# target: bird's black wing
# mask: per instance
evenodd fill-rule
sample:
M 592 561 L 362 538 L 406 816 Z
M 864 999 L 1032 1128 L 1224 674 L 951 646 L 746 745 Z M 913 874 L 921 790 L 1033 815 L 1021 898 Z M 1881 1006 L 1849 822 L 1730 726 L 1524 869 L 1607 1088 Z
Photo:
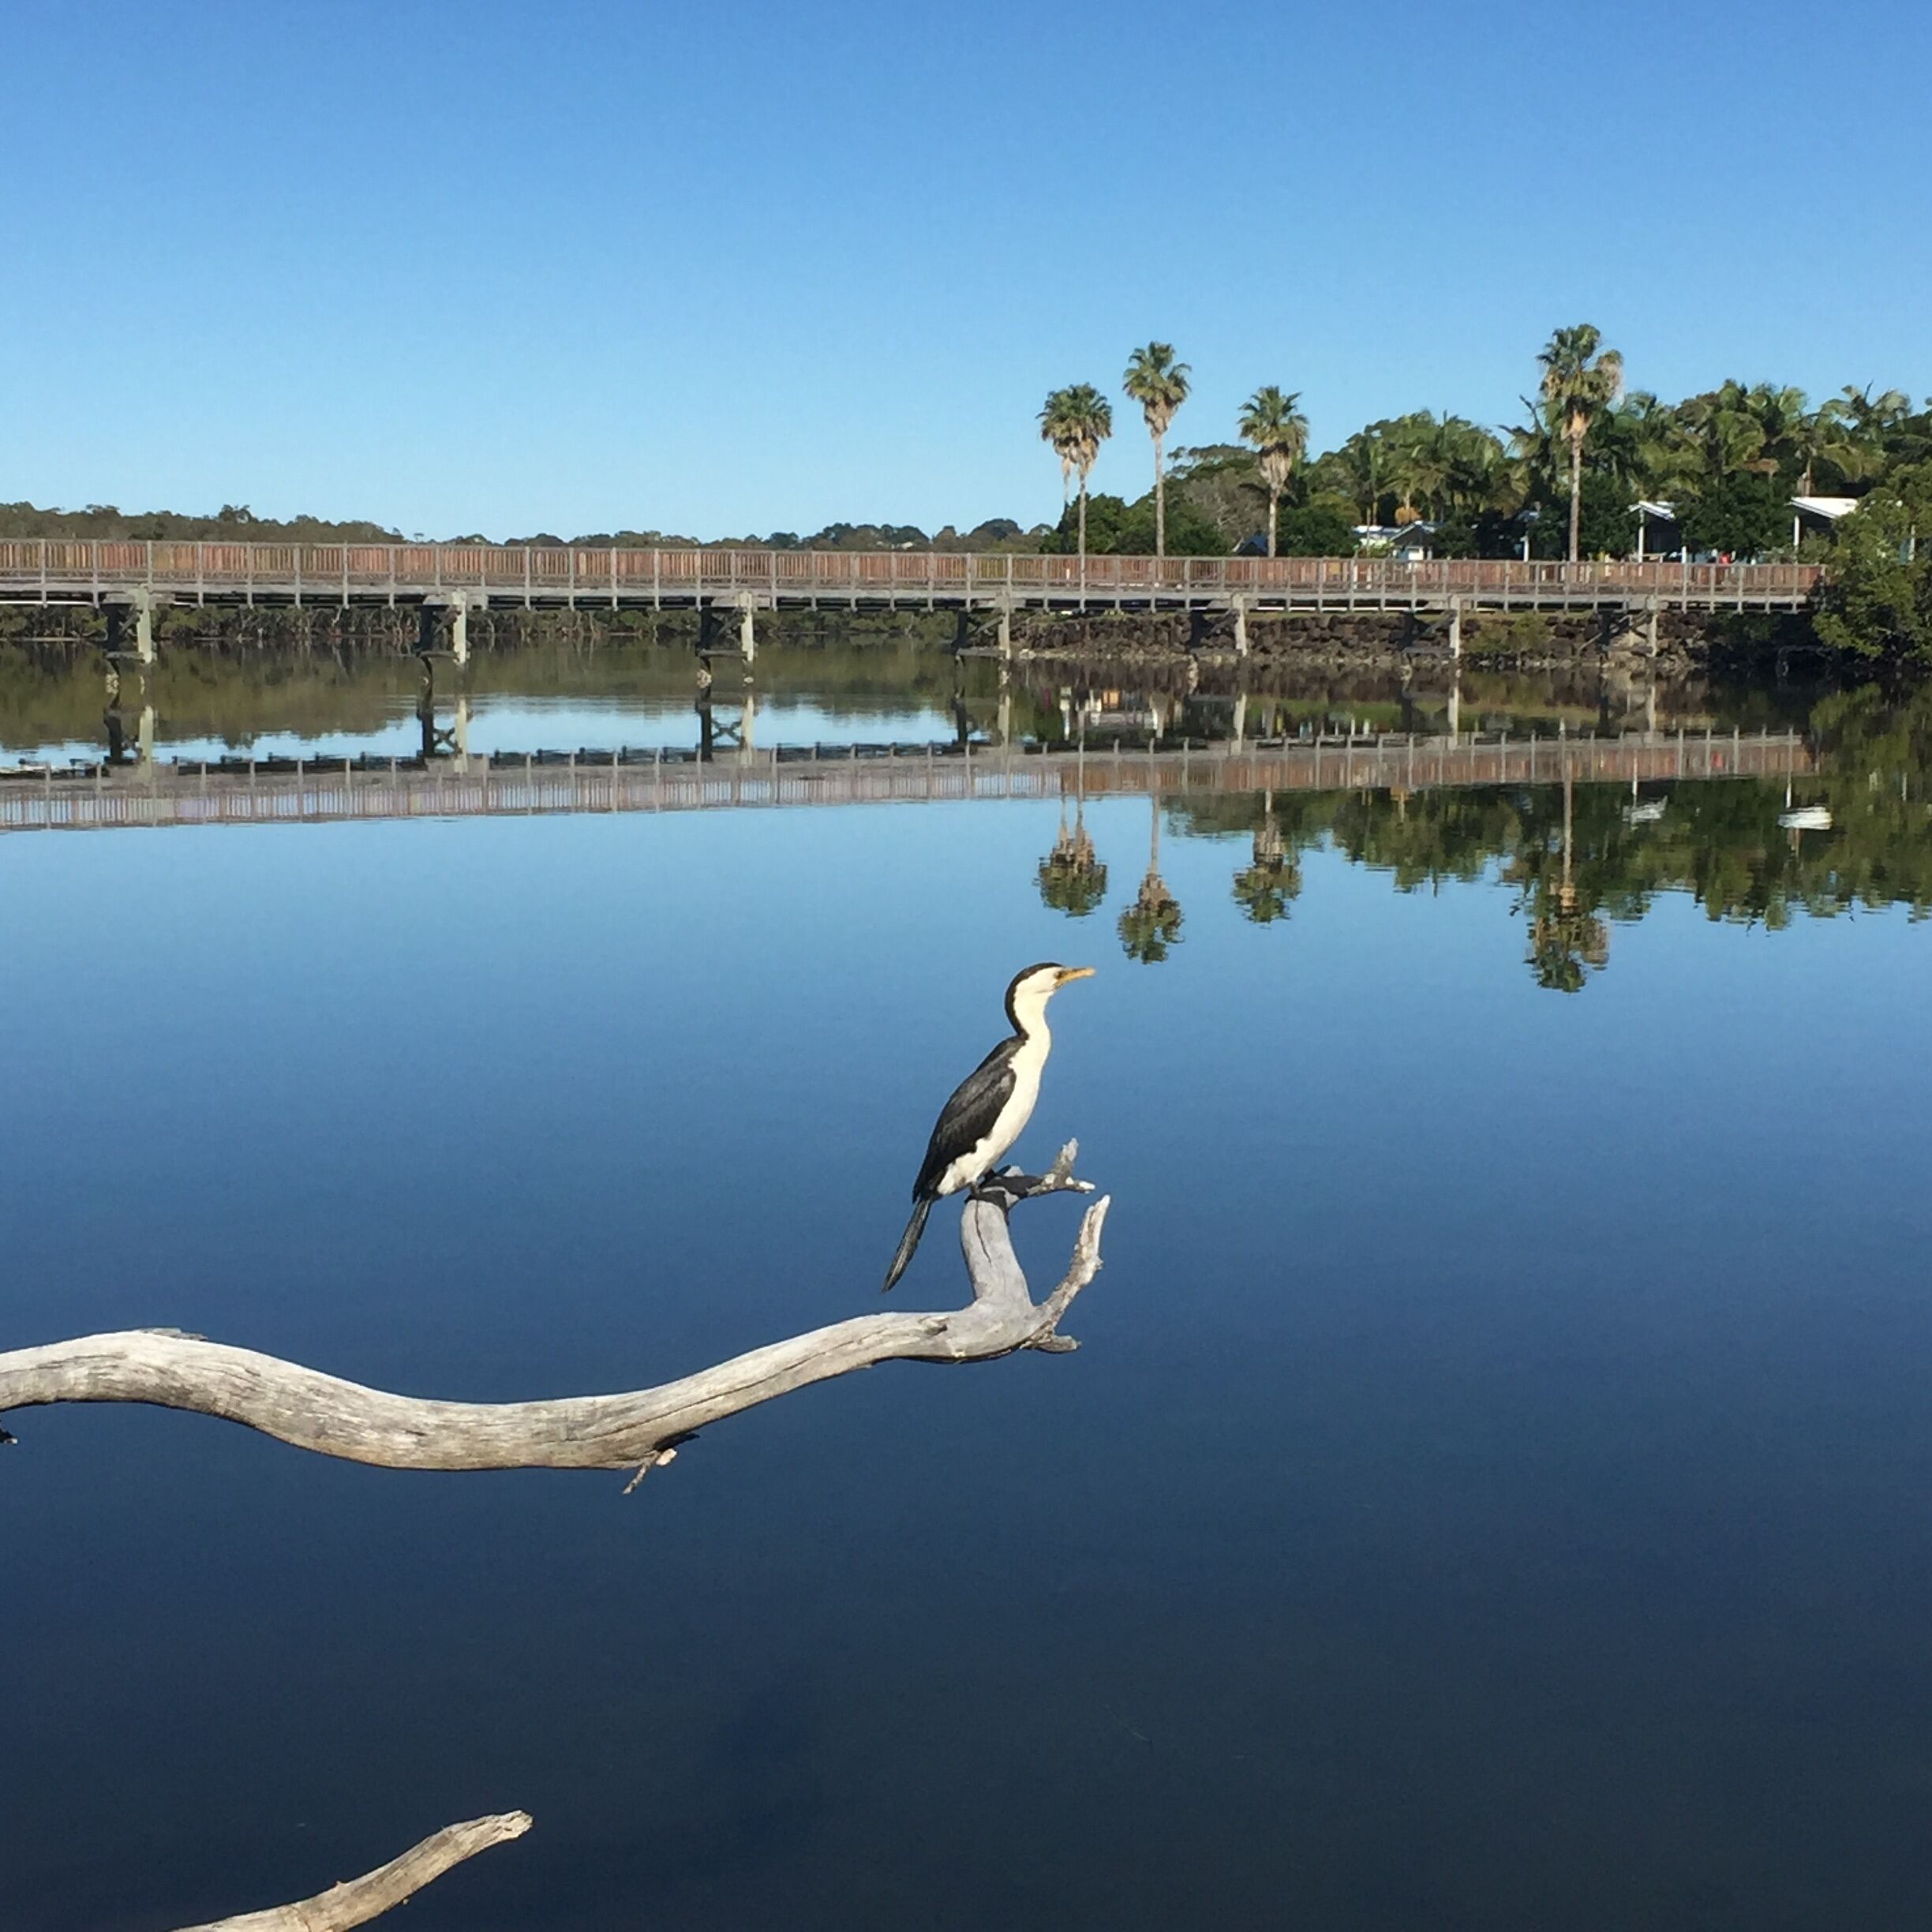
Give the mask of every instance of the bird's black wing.
M 913 1189 L 914 1199 L 928 1196 L 947 1166 L 955 1159 L 972 1148 L 989 1133 L 1014 1087 L 1011 1061 L 1019 1042 L 1011 1036 L 998 1043 L 953 1092 L 940 1114 Z

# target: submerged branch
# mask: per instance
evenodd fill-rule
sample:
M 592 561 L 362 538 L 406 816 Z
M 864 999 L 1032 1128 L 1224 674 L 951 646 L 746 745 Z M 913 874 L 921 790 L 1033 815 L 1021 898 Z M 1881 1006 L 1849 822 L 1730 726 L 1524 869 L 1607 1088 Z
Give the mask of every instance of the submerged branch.
M 799 1388 L 890 1360 L 976 1362 L 1032 1347 L 1052 1351 L 1073 1346 L 1057 1329 L 1072 1301 L 1099 1271 L 1106 1197 L 1087 1208 L 1065 1276 L 1040 1302 L 1034 1302 L 1013 1247 L 1007 1219 L 1013 1205 L 1043 1193 L 1092 1191 L 1071 1175 L 1076 1145 L 1070 1142 L 1046 1177 L 995 1176 L 964 1206 L 960 1235 L 973 1299 L 957 1312 L 871 1313 L 770 1344 L 672 1382 L 638 1391 L 500 1404 L 455 1403 L 374 1390 L 264 1354 L 166 1330 L 114 1332 L 0 1354 L 0 1413 L 62 1402 L 136 1402 L 209 1414 L 248 1425 L 299 1448 L 370 1465 L 417 1470 L 634 1469 L 640 1477 L 700 1428 Z
M 453 1867 L 484 1851 L 522 1836 L 532 1825 L 529 1815 L 519 1810 L 450 1825 L 428 1837 L 395 1859 L 363 1877 L 336 1885 L 326 1892 L 304 1901 L 185 1929 L 185 1932 L 342 1932 L 367 1923 L 400 1904 Z

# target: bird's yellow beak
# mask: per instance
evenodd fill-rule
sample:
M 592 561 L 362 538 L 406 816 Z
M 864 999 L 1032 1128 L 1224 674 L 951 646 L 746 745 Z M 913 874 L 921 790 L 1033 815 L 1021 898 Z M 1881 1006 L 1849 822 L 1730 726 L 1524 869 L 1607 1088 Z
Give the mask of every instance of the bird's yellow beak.
M 1094 976 L 1095 968 L 1088 966 L 1061 969 L 1057 975 L 1056 988 L 1075 980 Z

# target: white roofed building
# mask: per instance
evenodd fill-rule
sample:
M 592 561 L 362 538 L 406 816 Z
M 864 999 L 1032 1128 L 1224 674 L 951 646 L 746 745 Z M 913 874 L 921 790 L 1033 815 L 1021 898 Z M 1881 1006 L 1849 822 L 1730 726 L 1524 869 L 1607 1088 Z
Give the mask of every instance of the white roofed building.
M 1789 500 L 1793 511 L 1792 546 L 1796 549 L 1807 530 L 1829 531 L 1837 522 L 1858 506 L 1859 498 L 1839 496 L 1795 496 Z

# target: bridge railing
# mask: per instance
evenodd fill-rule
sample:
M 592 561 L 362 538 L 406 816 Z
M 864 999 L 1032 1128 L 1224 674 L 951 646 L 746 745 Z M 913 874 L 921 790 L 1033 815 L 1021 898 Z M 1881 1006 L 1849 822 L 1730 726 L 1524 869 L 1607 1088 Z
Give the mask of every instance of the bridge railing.
M 1792 563 L 1728 564 L 1671 561 L 1563 563 L 1511 560 L 1233 556 L 1214 558 L 887 552 L 828 552 L 725 549 L 95 540 L 0 539 L 0 586 L 93 591 L 142 586 L 175 592 L 365 595 L 470 590 L 515 598 L 719 595 L 994 597 L 1236 597 L 1343 602 L 1473 600 L 1647 599 L 1710 604 L 1803 603 L 1816 590 L 1818 567 Z

